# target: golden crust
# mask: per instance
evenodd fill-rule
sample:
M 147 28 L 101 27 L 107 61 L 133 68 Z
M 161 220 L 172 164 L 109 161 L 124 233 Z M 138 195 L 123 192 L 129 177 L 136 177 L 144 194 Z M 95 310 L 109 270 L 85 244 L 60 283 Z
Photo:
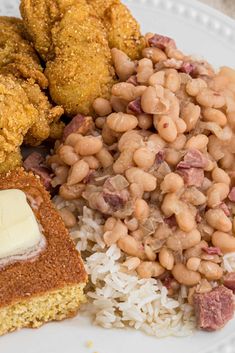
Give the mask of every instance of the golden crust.
M 19 19 L 15 18 L 7 17 L 0 17 L 0 72 L 4 74 L 8 74 L 10 73 L 17 77 L 26 79 L 31 78 L 33 79 L 44 89 L 48 87 L 48 81 L 44 74 L 39 60 L 34 49 L 26 38 L 26 32 L 23 25 L 23 21 Z
M 102 21 L 105 27 L 108 34 L 109 47 L 119 49 L 125 52 L 131 59 L 135 60 L 140 58 L 141 52 L 145 44 L 144 39 L 140 31 L 140 27 L 138 23 L 132 15 L 128 8 L 118 0 L 108 0 L 104 2 L 103 0 L 87 0 L 89 4 L 93 7 L 98 14 Z
M 20 164 L 21 160 L 20 151 L 19 147 L 25 142 L 32 145 L 37 145 L 47 138 L 51 135 L 50 127 L 53 123 L 53 134 L 57 133 L 57 137 L 61 137 L 64 124 L 58 121 L 64 109 L 57 107 L 52 107 L 46 96 L 41 90 L 39 86 L 30 80 L 26 81 L 15 78 L 11 75 L 7 76 L 0 74 L 0 165 L 0 172 L 5 172 L 13 169 Z
M 27 300 L 32 297 L 41 295 L 68 286 L 78 285 L 87 281 L 87 277 L 82 260 L 73 243 L 67 231 L 61 218 L 50 201 L 50 197 L 38 179 L 31 173 L 27 173 L 21 168 L 0 177 L 0 190 L 15 188 L 23 191 L 28 195 L 39 203 L 37 210 L 34 209 L 35 215 L 42 227 L 47 243 L 46 249 L 33 261 L 27 262 L 18 262 L 0 270 L 0 308 L 7 306 L 22 300 Z

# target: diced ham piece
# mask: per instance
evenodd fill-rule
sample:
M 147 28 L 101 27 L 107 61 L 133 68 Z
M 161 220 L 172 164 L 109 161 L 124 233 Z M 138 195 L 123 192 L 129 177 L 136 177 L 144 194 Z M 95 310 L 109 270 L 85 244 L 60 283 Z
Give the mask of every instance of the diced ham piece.
M 176 215 L 172 215 L 172 216 L 165 218 L 164 217 L 164 222 L 171 228 L 173 228 L 177 226 L 177 222 L 175 216 Z
M 136 114 L 142 114 L 143 112 L 142 108 L 141 107 L 141 98 L 139 97 L 133 101 L 131 101 L 128 105 L 127 109 Z
M 202 184 L 204 179 L 204 173 L 203 169 L 197 168 L 191 168 L 187 169 L 180 167 L 182 168 L 177 168 L 177 173 L 181 175 L 183 177 L 185 185 L 190 186 L 192 186 L 201 187 Z
M 219 247 L 204 247 L 201 249 L 209 255 L 217 255 L 221 256 L 223 255 Z
M 183 62 L 183 64 L 181 66 L 180 71 L 184 73 L 189 74 L 189 75 L 194 72 L 195 68 L 195 64 L 188 62 Z
M 138 86 L 137 76 L 135 75 L 131 75 L 133 76 L 130 76 L 128 80 L 125 82 L 133 84 L 134 86 Z
M 163 163 L 165 159 L 165 152 L 162 150 L 160 150 L 156 155 L 156 164 L 158 164 L 158 165 Z
M 93 125 L 93 121 L 91 117 L 86 117 L 80 114 L 79 114 L 75 116 L 68 125 L 64 128 L 63 137 L 63 141 L 72 133 L 80 133 L 84 135 L 90 130 L 92 129 Z
M 111 207 L 115 210 L 117 210 L 123 208 L 127 200 L 126 199 L 122 197 L 121 193 L 117 194 L 108 193 L 104 193 L 103 196 L 105 202 Z
M 219 206 L 219 208 L 220 208 L 224 211 L 225 215 L 229 217 L 231 213 L 229 207 L 225 204 L 227 203 L 222 202 Z
M 194 296 L 194 305 L 197 321 L 198 327 L 204 330 L 209 331 L 214 331 L 220 329 L 225 326 L 226 323 L 233 318 L 234 312 L 234 303 L 233 292 L 229 289 L 223 286 L 219 286 L 214 289 L 208 293 L 200 294 L 196 293 Z
M 233 273 L 229 273 L 224 276 L 224 286 L 225 286 L 230 289 L 235 293 L 235 272 L 231 272 Z
M 233 202 L 235 202 L 235 187 L 233 187 L 230 192 L 228 196 L 229 200 Z
M 153 37 L 149 38 L 148 42 L 151 47 L 156 47 L 160 49 L 164 50 L 168 47 L 170 47 L 176 49 L 176 44 L 174 40 L 172 38 L 165 36 L 157 34 L 154 34 Z
M 190 149 L 185 155 L 183 161 L 182 161 L 178 164 L 177 168 L 185 168 L 185 169 L 193 167 L 196 168 L 201 168 L 203 169 L 207 167 L 209 162 L 208 160 L 199 150 L 195 149 Z
M 33 152 L 24 160 L 23 165 L 26 171 L 31 171 L 40 177 L 43 184 L 47 190 L 50 190 L 51 186 L 52 174 L 50 169 L 45 166 L 45 162 L 44 159 L 41 154 L 37 152 Z

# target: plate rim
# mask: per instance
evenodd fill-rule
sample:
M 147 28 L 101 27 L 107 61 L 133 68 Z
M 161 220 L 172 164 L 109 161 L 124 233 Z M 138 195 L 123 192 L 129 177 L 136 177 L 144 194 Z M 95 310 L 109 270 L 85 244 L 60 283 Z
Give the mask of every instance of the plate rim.
M 126 0 L 125 2 L 128 6 L 128 4 L 152 6 L 159 10 L 163 10 L 166 12 L 172 11 L 170 9 L 176 8 L 179 10 L 177 12 L 178 16 L 185 16 L 185 13 L 190 14 L 190 10 L 194 10 L 196 12 L 196 16 L 194 15 L 190 17 L 198 26 L 198 23 L 206 29 L 210 28 L 213 33 L 217 33 L 222 39 L 228 41 L 232 40 L 232 45 L 235 44 L 235 20 L 213 8 L 207 5 L 196 0 L 192 1 L 193 0 Z M 212 341 L 211 347 L 204 348 L 202 353 L 234 353 L 233 346 L 235 346 L 235 333 L 225 335 L 225 337 L 221 338 L 219 342 L 214 345 Z M 208 18 L 204 21 L 200 21 L 199 18 L 205 14 Z M 18 3 L 18 1 L 11 0 L 5 0 L 5 3 Z M 220 26 L 215 27 L 211 27 L 216 20 Z M 0 0 L 4 5 L 4 0 Z M 14 337 L 9 335 L 9 339 Z M 226 32 L 228 28 L 230 30 Z M 156 342 L 158 340 L 156 337 Z M 109 334 L 109 331 L 106 332 Z M 182 8 L 184 9 L 182 12 Z M 235 61 L 234 64 L 235 67 Z

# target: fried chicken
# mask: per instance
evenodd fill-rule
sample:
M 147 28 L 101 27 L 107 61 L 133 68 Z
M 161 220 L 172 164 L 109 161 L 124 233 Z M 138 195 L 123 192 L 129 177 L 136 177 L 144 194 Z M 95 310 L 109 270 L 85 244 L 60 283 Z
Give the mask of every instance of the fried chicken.
M 28 33 L 30 34 L 35 46 L 42 58 L 46 59 L 47 63 L 45 73 L 49 81 L 49 87 L 51 96 L 54 101 L 64 107 L 67 114 L 71 115 L 75 115 L 79 112 L 86 114 L 91 113 L 91 105 L 95 98 L 99 96 L 107 97 L 113 81 L 114 73 L 112 65 L 111 55 L 104 26 L 92 8 L 85 0 L 74 1 L 68 0 L 55 1 L 47 0 L 24 0 L 21 4 L 21 10 Z
M 23 142 L 34 146 L 39 144 L 49 137 L 57 138 L 61 137 L 64 125 L 58 120 L 63 113 L 62 107 L 53 107 L 48 98 L 42 89 L 47 87 L 48 83 L 36 53 L 31 45 L 27 40 L 25 36 L 25 31 L 21 20 L 13 18 L 0 17 L 0 128 L 0 172 L 6 171 L 13 168 L 21 163 L 20 147 Z
M 37 83 L 44 89 L 48 87 L 48 81 L 44 74 L 39 60 L 35 51 L 26 38 L 26 33 L 23 24 L 22 20 L 16 18 L 4 17 L 0 17 L 0 72 L 3 74 L 13 74 L 15 77 L 29 79 L 27 78 L 32 78 Z
M 32 126 L 35 124 L 37 117 L 37 110 L 30 102 L 24 90 L 19 82 L 15 79 L 0 74 L 0 160 L 1 172 L 4 172 L 14 168 L 21 163 L 21 157 L 19 147 L 23 142 L 24 137 Z
M 132 15 L 127 7 L 118 0 L 87 0 L 89 4 L 93 7 L 101 19 L 105 27 L 108 34 L 109 48 L 116 48 L 126 53 L 132 60 L 139 59 L 142 50 L 144 46 L 144 39 L 140 33 L 140 27 L 138 23 Z
M 125 6 L 121 4 L 119 0 L 108 0 L 104 2 L 100 0 L 21 0 L 21 12 L 28 34 L 41 57 L 47 62 L 45 73 L 49 82 L 50 93 L 53 100 L 64 107 L 67 114 L 72 116 L 81 113 L 85 115 L 93 114 L 92 103 L 96 97 L 108 97 L 115 78 L 110 49 L 115 46 L 125 51 L 133 58 L 138 58 L 143 44 L 138 25 Z

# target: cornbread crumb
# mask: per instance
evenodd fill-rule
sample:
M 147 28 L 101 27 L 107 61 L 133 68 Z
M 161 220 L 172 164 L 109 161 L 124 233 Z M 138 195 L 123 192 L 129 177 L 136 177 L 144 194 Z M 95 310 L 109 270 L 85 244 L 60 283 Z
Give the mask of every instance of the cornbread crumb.
M 92 348 L 93 346 L 93 341 L 90 341 L 90 340 L 86 342 L 87 349 L 88 348 Z

